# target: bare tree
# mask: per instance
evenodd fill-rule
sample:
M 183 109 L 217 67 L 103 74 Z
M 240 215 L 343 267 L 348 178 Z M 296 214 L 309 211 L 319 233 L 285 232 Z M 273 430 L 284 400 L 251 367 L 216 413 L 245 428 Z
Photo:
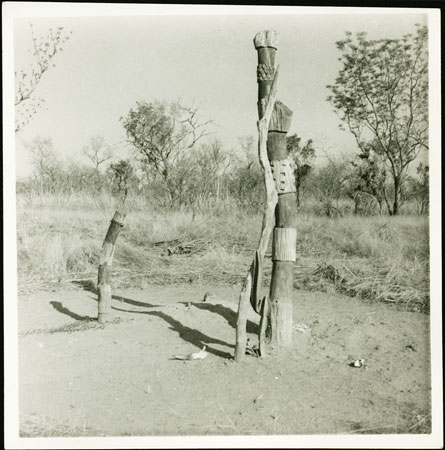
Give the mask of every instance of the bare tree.
M 196 163 L 199 168 L 202 191 L 208 195 L 214 194 L 217 201 L 219 200 L 221 191 L 221 179 L 223 178 L 231 164 L 234 153 L 225 151 L 220 141 L 218 140 L 214 140 L 208 144 L 202 145 L 196 157 Z
M 88 159 L 92 162 L 95 168 L 97 175 L 99 175 L 100 171 L 100 166 L 104 163 L 110 160 L 113 156 L 113 151 L 112 147 L 108 144 L 102 136 L 94 136 L 90 138 L 88 145 L 83 147 L 83 152 Z
M 63 173 L 62 165 L 55 152 L 51 138 L 36 137 L 28 146 L 32 156 L 32 161 L 34 168 L 34 176 L 40 186 L 41 192 L 50 191 L 55 192 L 57 186 Z
M 229 174 L 229 190 L 232 196 L 245 208 L 255 211 L 262 207 L 264 200 L 264 191 L 265 187 L 263 174 L 258 157 L 258 151 L 252 136 L 244 136 L 239 138 L 239 142 L 241 151 L 237 153 L 233 161 L 232 168 Z
M 44 100 L 34 95 L 35 91 L 39 84 L 43 76 L 51 67 L 55 67 L 53 60 L 57 53 L 62 52 L 64 46 L 68 40 L 72 31 L 68 34 L 64 33 L 64 27 L 50 28 L 47 35 L 39 38 L 35 35 L 32 24 L 30 24 L 31 29 L 33 62 L 30 67 L 26 70 L 15 71 L 15 83 L 16 87 L 15 98 L 16 116 L 15 133 L 24 128 L 33 118 L 41 106 Z
M 342 216 L 342 212 L 340 206 L 340 200 L 346 196 L 351 169 L 350 168 L 350 156 L 344 153 L 336 156 L 331 156 L 328 152 L 324 151 L 324 156 L 328 162 L 318 169 L 314 175 L 312 180 L 318 194 L 319 201 L 321 202 L 323 209 L 323 213 L 330 217 Z

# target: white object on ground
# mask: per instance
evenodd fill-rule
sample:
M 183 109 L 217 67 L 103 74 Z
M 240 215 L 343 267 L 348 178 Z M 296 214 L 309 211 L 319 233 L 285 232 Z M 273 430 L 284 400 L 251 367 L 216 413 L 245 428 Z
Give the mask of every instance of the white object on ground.
M 208 352 L 205 351 L 206 347 L 207 346 L 203 346 L 202 350 L 201 350 L 198 352 L 192 353 L 187 356 L 175 356 L 175 359 L 184 360 L 201 360 L 207 357 L 208 356 Z
M 355 361 L 354 361 L 353 365 L 355 366 L 353 367 L 359 367 L 359 368 L 364 366 L 365 364 L 365 360 L 363 359 L 359 359 Z
M 304 334 L 308 332 L 309 331 L 309 327 L 306 324 L 302 323 L 300 324 L 296 324 L 294 327 L 294 332 L 300 332 Z

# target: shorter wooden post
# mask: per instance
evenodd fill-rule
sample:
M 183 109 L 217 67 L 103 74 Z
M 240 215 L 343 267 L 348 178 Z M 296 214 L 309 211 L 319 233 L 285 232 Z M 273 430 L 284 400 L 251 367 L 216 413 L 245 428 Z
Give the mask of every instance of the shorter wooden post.
M 111 314 L 111 303 L 112 297 L 110 280 L 112 263 L 116 242 L 125 219 L 125 215 L 116 210 L 103 243 L 98 272 L 98 321 L 102 323 L 107 321 Z
M 243 360 L 245 356 L 247 341 L 247 333 L 246 329 L 249 304 L 249 299 L 252 286 L 252 281 L 253 263 L 245 280 L 239 297 L 239 301 L 237 317 L 236 336 L 235 359 L 238 363 Z

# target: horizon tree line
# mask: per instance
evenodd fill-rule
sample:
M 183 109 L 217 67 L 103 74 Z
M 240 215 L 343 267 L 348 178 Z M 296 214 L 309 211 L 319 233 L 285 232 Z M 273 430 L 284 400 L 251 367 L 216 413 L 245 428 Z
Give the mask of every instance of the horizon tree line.
M 366 33 L 346 33 L 346 37 L 336 43 L 341 68 L 334 84 L 326 86 L 332 93 L 327 97 L 343 124 L 339 127 L 354 135 L 359 153 L 350 156 L 329 157 L 324 167 L 313 167 L 317 148 L 311 139 L 305 142 L 296 134 L 287 137 L 287 145 L 295 166 L 297 207 L 301 207 L 306 197 L 316 198 L 327 216 L 342 214 L 341 203 L 348 199 L 353 201 L 353 213 L 398 215 L 404 203 L 415 200 L 422 214 L 428 212 L 429 194 L 429 165 L 419 162 L 415 176 L 411 167 L 422 150 L 428 151 L 428 28 L 417 24 L 415 33 L 396 39 L 369 40 Z M 179 101 L 157 101 L 136 101 L 136 106 L 120 119 L 134 154 L 128 160 L 116 160 L 116 151 L 100 136 L 92 136 L 81 151 L 94 167 L 89 169 L 76 162 L 62 163 L 57 157 L 50 138 L 36 138 L 29 146 L 33 156 L 34 180 L 27 185 L 42 192 L 108 191 L 112 193 L 119 191 L 150 192 L 154 200 L 170 207 L 219 201 L 230 198 L 254 210 L 261 206 L 263 183 L 253 138 L 241 138 L 239 151 L 225 149 L 220 141 L 207 139 L 212 133 L 212 121 L 200 121 L 197 108 L 182 105 Z M 42 77 L 53 65 L 55 56 L 62 51 L 70 36 L 62 27 L 50 29 L 47 36 L 36 37 L 31 24 L 33 64 L 29 71 L 16 72 L 16 132 L 22 130 L 36 114 L 43 100 L 38 98 L 35 92 Z

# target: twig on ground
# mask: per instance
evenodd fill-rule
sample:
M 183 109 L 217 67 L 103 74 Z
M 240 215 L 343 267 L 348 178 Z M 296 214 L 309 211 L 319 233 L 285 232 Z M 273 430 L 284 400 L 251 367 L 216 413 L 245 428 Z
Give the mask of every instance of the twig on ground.
M 234 429 L 239 433 L 239 430 L 227 414 L 222 406 L 218 400 L 217 403 L 219 407 L 230 424 L 230 426 Z

